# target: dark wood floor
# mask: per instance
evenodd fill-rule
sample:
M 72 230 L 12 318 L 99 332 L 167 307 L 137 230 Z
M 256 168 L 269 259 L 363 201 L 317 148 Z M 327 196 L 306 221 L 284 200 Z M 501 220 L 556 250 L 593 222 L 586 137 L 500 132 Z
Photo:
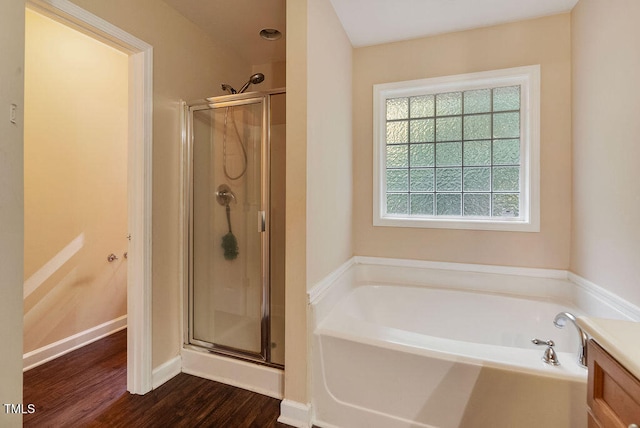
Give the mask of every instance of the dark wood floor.
M 24 415 L 24 427 L 223 427 L 227 428 L 254 427 L 288 427 L 276 422 L 279 412 L 280 400 L 182 373 L 144 396 L 129 394 L 126 390 L 126 329 L 29 371 L 24 374 L 24 403 L 36 405 L 36 413 Z

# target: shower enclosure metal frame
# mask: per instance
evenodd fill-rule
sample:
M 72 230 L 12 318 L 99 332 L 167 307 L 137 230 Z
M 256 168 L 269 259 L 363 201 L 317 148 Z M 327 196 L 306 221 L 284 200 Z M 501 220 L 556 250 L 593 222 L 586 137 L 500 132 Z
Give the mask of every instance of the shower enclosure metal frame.
M 220 96 L 182 103 L 182 146 L 183 208 L 182 217 L 184 242 L 183 243 L 183 255 L 184 307 L 183 328 L 184 346 L 198 350 L 205 350 L 209 352 L 282 369 L 282 364 L 271 363 L 271 324 L 270 301 L 271 288 L 270 279 L 270 255 L 269 251 L 270 237 L 270 143 L 271 95 L 286 94 L 285 88 L 266 91 L 252 92 Z M 223 345 L 199 341 L 193 337 L 194 307 L 193 294 L 194 270 L 193 251 L 193 190 L 194 186 L 193 171 L 193 112 L 201 110 L 249 105 L 258 102 L 262 102 L 262 124 L 260 149 L 261 181 L 260 179 L 261 205 L 256 226 L 264 225 L 260 240 L 261 252 L 261 277 L 262 287 L 261 310 L 261 351 L 256 353 Z

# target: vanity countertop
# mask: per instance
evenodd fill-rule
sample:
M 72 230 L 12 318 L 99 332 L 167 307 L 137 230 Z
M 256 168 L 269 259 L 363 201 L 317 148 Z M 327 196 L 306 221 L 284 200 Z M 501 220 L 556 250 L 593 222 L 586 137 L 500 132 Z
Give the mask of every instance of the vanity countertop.
M 585 331 L 590 336 L 623 366 L 637 378 L 640 379 L 640 322 L 627 321 L 588 317 L 578 317 L 578 323 Z

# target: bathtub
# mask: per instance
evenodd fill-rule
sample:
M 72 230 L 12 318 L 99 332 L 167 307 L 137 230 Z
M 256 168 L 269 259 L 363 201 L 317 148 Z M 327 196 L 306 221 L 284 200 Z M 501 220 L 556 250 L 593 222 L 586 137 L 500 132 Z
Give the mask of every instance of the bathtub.
M 356 267 L 340 278 L 341 283 L 312 304 L 312 388 L 314 423 L 324 428 L 337 427 L 353 428 L 362 427 L 478 427 L 489 428 L 512 427 L 586 427 L 586 370 L 577 364 L 578 334 L 572 324 L 560 329 L 553 327 L 553 318 L 559 312 L 568 311 L 580 316 L 582 312 L 565 299 L 566 284 L 558 278 L 517 278 L 512 275 L 473 273 L 448 273 L 442 270 L 421 270 L 403 281 L 391 282 L 393 275 L 362 274 Z M 552 339 L 561 365 L 553 366 L 541 361 L 545 347 L 530 343 L 533 337 L 544 340 Z M 505 293 L 507 283 L 512 282 L 511 291 L 519 289 L 514 280 L 527 282 L 528 296 Z

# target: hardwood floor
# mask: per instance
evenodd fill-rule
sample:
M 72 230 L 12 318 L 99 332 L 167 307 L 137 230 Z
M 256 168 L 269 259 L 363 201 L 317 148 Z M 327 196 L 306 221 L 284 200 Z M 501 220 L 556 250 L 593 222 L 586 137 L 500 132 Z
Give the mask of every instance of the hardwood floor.
M 35 405 L 36 413 L 24 415 L 24 427 L 214 427 L 239 428 L 288 427 L 275 421 L 279 414 L 280 400 L 182 373 L 161 386 L 143 396 L 129 394 L 126 390 L 126 329 L 24 373 L 24 403 Z

